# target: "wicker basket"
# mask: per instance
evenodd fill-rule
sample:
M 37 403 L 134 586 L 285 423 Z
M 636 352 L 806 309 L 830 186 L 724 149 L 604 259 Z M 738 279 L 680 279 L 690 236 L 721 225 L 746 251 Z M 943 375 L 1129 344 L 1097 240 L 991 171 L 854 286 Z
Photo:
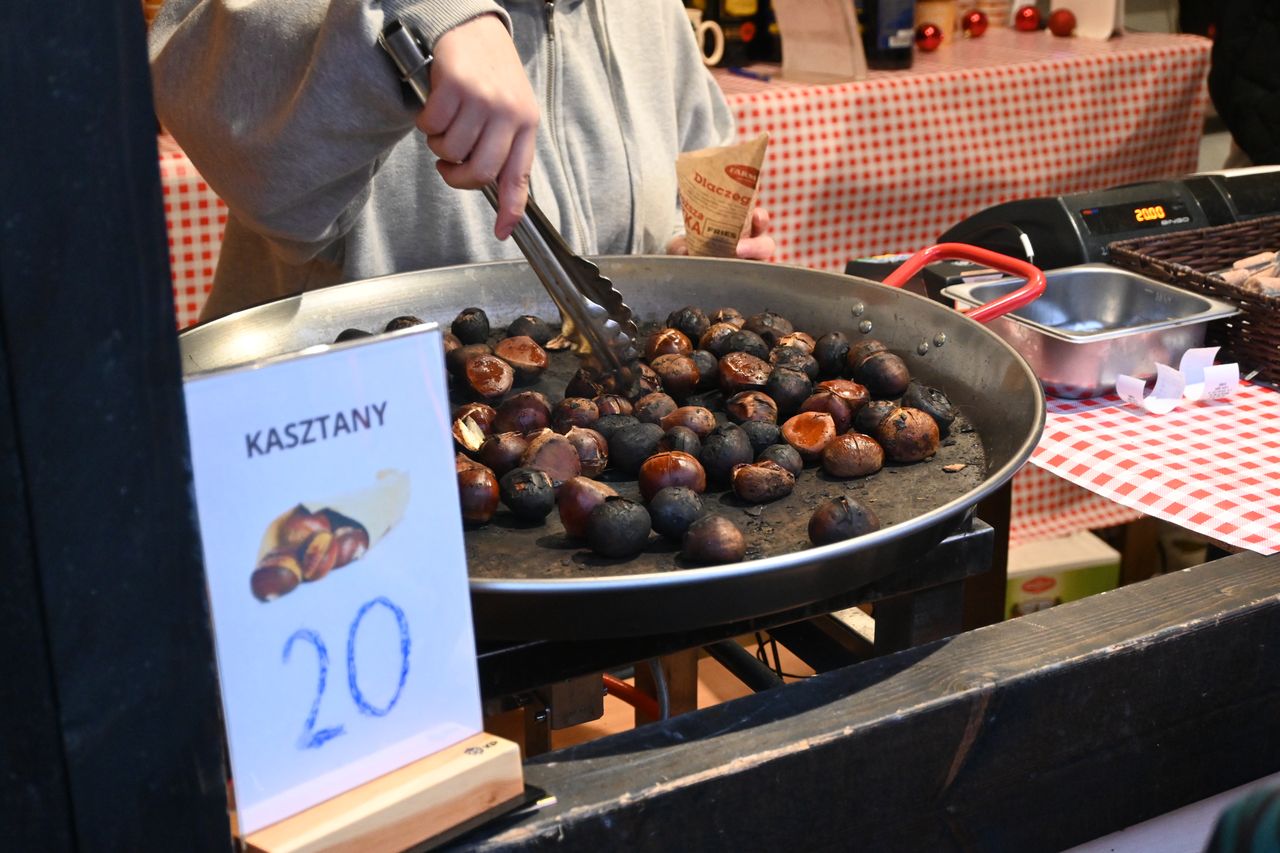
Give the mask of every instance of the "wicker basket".
M 1280 215 L 1228 225 L 1185 231 L 1112 243 L 1109 247 L 1109 261 L 1113 264 L 1186 289 L 1200 292 L 1235 304 L 1243 313 L 1210 323 L 1206 333 L 1206 345 L 1221 345 L 1223 352 L 1220 358 L 1238 361 L 1243 372 L 1258 370 L 1257 378 L 1280 383 L 1280 297 L 1267 296 L 1227 283 L 1217 273 L 1230 268 L 1234 262 L 1260 252 L 1280 250 Z

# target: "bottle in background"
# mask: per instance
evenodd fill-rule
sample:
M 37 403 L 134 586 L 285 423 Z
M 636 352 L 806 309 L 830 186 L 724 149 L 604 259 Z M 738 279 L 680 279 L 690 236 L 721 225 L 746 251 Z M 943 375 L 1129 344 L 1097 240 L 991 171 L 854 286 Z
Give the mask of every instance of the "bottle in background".
M 875 69 L 908 69 L 912 63 L 915 29 L 915 0 L 858 0 L 858 15 L 862 33 L 864 50 L 868 66 Z

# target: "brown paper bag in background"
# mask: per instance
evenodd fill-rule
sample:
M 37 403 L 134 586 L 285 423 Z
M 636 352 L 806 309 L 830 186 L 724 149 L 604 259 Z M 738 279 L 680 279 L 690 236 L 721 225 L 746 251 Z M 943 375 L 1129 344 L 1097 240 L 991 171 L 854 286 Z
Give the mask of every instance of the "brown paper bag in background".
M 730 146 L 703 149 L 679 154 L 676 167 L 689 255 L 734 258 L 739 238 L 749 229 L 752 212 L 758 192 L 758 183 L 768 141 L 768 134 L 761 134 L 753 140 Z

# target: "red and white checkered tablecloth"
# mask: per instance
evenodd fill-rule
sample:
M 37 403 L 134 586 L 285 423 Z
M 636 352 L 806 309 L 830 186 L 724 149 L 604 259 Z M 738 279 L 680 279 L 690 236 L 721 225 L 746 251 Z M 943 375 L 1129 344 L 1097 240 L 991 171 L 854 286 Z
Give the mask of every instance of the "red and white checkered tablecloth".
M 1027 464 L 1012 479 L 1010 547 L 1034 541 L 1065 536 L 1084 530 L 1096 530 L 1130 522 L 1142 517 L 1142 513 L 1094 493 L 1033 464 Z
M 178 329 L 194 323 L 210 291 L 227 218 L 227 206 L 209 187 L 173 139 L 163 132 L 158 138 L 159 165 L 170 256 L 171 277 Z
M 761 182 L 761 203 L 770 210 L 782 262 L 842 272 L 850 258 L 915 250 L 931 243 L 950 226 L 991 205 L 1013 199 L 1102 189 L 1132 182 L 1175 177 L 1195 171 L 1207 100 L 1205 83 L 1212 42 L 1196 36 L 1130 33 L 1104 42 L 992 27 L 981 38 L 952 40 L 933 53 L 917 53 L 909 71 L 871 71 L 865 80 L 820 86 L 773 80 L 765 82 L 715 71 L 736 116 L 741 139 L 768 132 L 771 138 Z M 776 66 L 756 65 L 751 69 L 776 74 Z
M 1035 465 L 1128 508 L 1163 519 L 1222 543 L 1264 554 L 1280 552 L 1280 393 L 1263 386 L 1245 384 L 1232 396 L 1221 402 L 1186 402 L 1168 415 L 1154 415 L 1126 404 L 1113 395 L 1087 400 L 1050 400 L 1045 432 L 1031 459 Z

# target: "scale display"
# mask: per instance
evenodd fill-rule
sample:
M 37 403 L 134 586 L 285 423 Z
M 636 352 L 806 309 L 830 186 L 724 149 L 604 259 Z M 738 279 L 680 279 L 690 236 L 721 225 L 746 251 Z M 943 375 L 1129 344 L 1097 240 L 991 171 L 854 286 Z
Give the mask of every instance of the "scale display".
M 1191 221 L 1186 204 L 1178 199 L 1157 199 L 1151 200 L 1086 208 L 1078 212 L 1091 233 L 1105 235 L 1140 230 L 1152 230 L 1175 225 L 1185 225 Z

